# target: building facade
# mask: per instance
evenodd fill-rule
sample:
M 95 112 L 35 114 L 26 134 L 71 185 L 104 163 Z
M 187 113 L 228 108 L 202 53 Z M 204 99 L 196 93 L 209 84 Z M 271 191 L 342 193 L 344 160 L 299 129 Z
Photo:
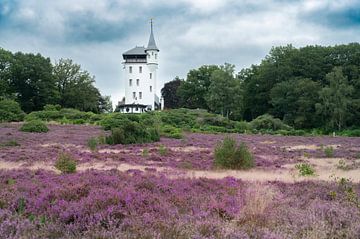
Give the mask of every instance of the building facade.
M 125 102 L 118 106 L 121 113 L 141 113 L 154 110 L 161 109 L 161 103 L 157 93 L 157 75 L 159 54 L 159 50 L 154 39 L 153 25 L 151 20 L 151 31 L 147 48 L 138 46 L 123 53 L 124 63 L 123 61 L 125 92 Z

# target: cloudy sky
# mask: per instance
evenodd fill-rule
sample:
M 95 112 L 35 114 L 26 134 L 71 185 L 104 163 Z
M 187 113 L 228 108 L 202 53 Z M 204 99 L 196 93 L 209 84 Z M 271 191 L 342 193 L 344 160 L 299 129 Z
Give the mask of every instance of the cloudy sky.
M 13 51 L 40 53 L 49 57 L 54 61 L 63 58 L 71 58 L 96 77 L 96 84 L 102 94 L 111 95 L 113 101 L 117 102 L 124 93 L 122 80 L 122 53 L 131 48 L 147 44 L 149 35 L 149 18 L 155 18 L 155 38 L 160 49 L 159 81 L 163 83 L 172 80 L 176 75 L 185 78 L 189 70 L 205 64 L 221 64 L 228 62 L 236 65 L 238 71 L 253 64 L 257 64 L 269 51 L 272 46 L 285 45 L 290 43 L 297 47 L 305 46 L 311 44 L 326 45 L 343 44 L 360 41 L 360 0 L 265 0 L 261 1 L 243 0 L 161 0 L 154 1 L 146 0 L 0 0 L 0 47 Z

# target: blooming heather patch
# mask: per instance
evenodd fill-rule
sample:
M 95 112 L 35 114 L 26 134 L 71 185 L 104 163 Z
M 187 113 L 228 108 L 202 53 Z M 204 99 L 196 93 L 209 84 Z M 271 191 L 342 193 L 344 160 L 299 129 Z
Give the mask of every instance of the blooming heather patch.
M 315 238 L 327 238 L 331 236 L 337 237 L 356 238 L 360 235 L 359 227 L 360 213 L 358 208 L 346 200 L 346 196 L 333 184 L 304 182 L 293 184 L 276 183 L 252 184 L 229 178 L 220 180 L 198 179 L 170 179 L 160 174 L 135 172 L 127 173 L 120 173 L 116 171 L 89 171 L 81 173 L 60 175 L 42 171 L 31 172 L 23 170 L 17 171 L 0 171 L 0 231 L 3 238 L 92 238 L 96 237 L 109 238 L 244 238 L 254 237 L 259 239 L 272 234 L 276 238 Z M 337 198 L 328 196 L 331 191 L 337 192 Z M 358 194 L 360 189 L 357 184 L 356 189 Z

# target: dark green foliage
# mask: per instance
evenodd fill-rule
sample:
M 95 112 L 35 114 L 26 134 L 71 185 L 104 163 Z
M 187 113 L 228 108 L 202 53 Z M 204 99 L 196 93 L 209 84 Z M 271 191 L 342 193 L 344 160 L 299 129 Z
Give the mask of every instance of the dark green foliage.
M 76 172 L 76 162 L 71 155 L 65 153 L 61 153 L 55 163 L 55 168 L 57 169 L 63 173 L 72 173 Z
M 0 100 L 0 122 L 4 122 L 21 121 L 24 119 L 25 113 L 21 110 L 20 106 L 16 101 L 10 100 Z
M 214 153 L 215 158 L 214 165 L 217 167 L 232 169 L 246 169 L 250 168 L 254 166 L 254 160 L 252 154 L 249 150 L 246 144 L 243 142 L 238 145 L 235 139 L 229 137 L 225 137 L 223 141 L 216 146 Z
M 157 130 L 156 126 L 146 125 L 140 122 L 132 121 L 128 120 L 124 120 L 118 127 L 112 128 L 110 137 L 108 135 L 106 142 L 109 144 L 126 144 L 145 143 L 159 141 L 160 139 L 159 131 Z
M 177 91 L 180 86 L 184 81 L 185 80 L 178 78 L 180 77 L 175 77 L 175 79 L 169 82 L 165 83 L 163 88 L 161 89 L 161 93 L 164 99 L 164 108 L 167 109 L 171 109 L 180 108 L 180 99 L 178 95 L 177 96 Z
M 268 114 L 267 114 L 260 116 L 250 122 L 251 128 L 254 130 L 270 130 L 274 131 L 279 130 L 289 130 L 292 128 L 291 127 L 285 124 L 279 119 L 275 118 L 272 116 Z
M 194 69 L 189 71 L 186 81 L 182 84 L 180 86 L 177 91 L 178 96 L 180 97 L 181 105 L 188 108 L 194 109 L 199 108 L 208 109 L 205 98 L 211 83 L 210 79 L 212 74 L 216 70 L 220 68 L 215 65 L 208 65 L 210 66 L 205 65 L 200 67 L 199 69 Z
M 21 131 L 26 132 L 44 133 L 48 132 L 49 130 L 45 123 L 39 120 L 31 120 L 33 121 L 25 122 L 20 129 Z
M 89 74 L 91 73 L 81 69 L 81 66 L 75 63 L 69 59 L 60 59 L 55 65 L 53 71 L 53 77 L 56 83 L 60 97 L 60 105 L 65 108 L 74 108 L 83 111 L 91 111 L 96 113 L 100 111 L 99 106 L 101 105 L 102 110 L 107 110 L 108 106 L 107 102 L 110 98 L 101 97 L 99 90 L 94 86 L 95 78 Z

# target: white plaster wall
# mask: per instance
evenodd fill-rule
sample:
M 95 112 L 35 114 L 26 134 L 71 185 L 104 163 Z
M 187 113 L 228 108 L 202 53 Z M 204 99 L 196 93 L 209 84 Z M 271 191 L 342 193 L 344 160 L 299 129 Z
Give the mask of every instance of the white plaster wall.
M 125 89 L 125 104 L 131 104 L 135 103 L 138 104 L 151 105 L 154 110 L 154 95 L 156 92 L 156 73 L 157 65 L 150 66 L 145 63 L 125 63 L 124 71 L 125 71 L 124 77 Z M 133 99 L 133 92 L 136 92 L 137 99 Z M 129 79 L 132 79 L 132 86 L 129 85 Z M 139 92 L 142 92 L 142 99 L 139 98 Z M 132 68 L 132 73 L 129 72 L 130 65 Z M 140 65 L 142 68 L 142 73 L 139 72 Z M 137 85 L 136 80 L 139 79 L 139 86 Z M 152 79 L 150 79 L 150 73 L 152 73 Z M 150 93 L 150 86 L 152 86 L 152 90 Z

